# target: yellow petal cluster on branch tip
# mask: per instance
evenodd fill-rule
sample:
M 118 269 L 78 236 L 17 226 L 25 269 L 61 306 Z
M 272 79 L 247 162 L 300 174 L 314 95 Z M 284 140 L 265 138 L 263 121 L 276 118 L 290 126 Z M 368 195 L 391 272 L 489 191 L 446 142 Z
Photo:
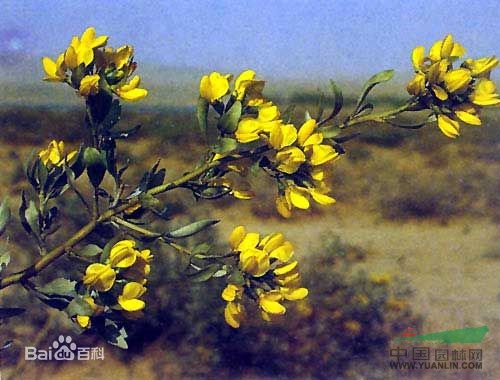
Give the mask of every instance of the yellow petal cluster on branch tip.
M 244 70 L 236 79 L 234 85 L 234 89 L 230 92 L 230 83 L 233 77 L 231 74 L 222 74 L 218 72 L 213 72 L 207 75 L 202 76 L 199 87 L 200 96 L 209 102 L 213 104 L 219 101 L 225 96 L 231 93 L 235 100 L 242 101 L 246 98 L 250 102 L 252 99 L 261 98 L 265 83 L 264 81 L 255 79 L 256 73 L 252 70 Z
M 247 232 L 245 226 L 236 226 L 229 237 L 229 245 L 236 254 L 238 265 L 245 279 L 242 284 L 228 283 L 221 295 L 222 299 L 227 302 L 224 314 L 226 322 L 234 328 L 238 328 L 244 316 L 244 310 L 243 306 L 245 295 L 252 294 L 252 300 L 257 302 L 262 318 L 267 321 L 271 321 L 273 316 L 282 315 L 286 312 L 286 308 L 283 304 L 284 301 L 297 301 L 306 298 L 309 290 L 300 286 L 300 275 L 298 271 L 298 261 L 291 261 L 294 254 L 293 244 L 287 241 L 282 233 L 274 233 L 261 238 L 260 234 L 253 232 Z
M 133 49 L 129 44 L 116 49 L 107 46 L 108 36 L 97 36 L 94 27 L 89 27 L 79 36 L 74 36 L 66 50 L 54 61 L 48 57 L 43 58 L 42 63 L 46 76 L 44 80 L 56 82 L 64 82 L 70 85 L 82 96 L 86 98 L 95 95 L 100 91 L 112 92 L 124 100 L 133 101 L 140 100 L 147 96 L 147 89 L 139 88 L 140 80 L 138 76 L 130 79 L 137 66 L 136 62 L 133 62 Z
M 437 119 L 437 125 L 445 136 L 452 138 L 459 136 L 460 121 L 472 125 L 480 125 L 481 121 L 478 115 L 481 107 L 500 104 L 500 97 L 496 92 L 494 83 L 489 79 L 492 70 L 496 68 L 499 63 L 498 59 L 494 56 L 477 59 L 465 59 L 457 69 L 453 67 L 454 62 L 465 54 L 465 48 L 460 44 L 454 41 L 452 35 L 448 34 L 445 38 L 434 43 L 427 56 L 423 46 L 418 46 L 413 50 L 411 58 L 415 72 L 415 76 L 407 85 L 407 91 L 417 99 L 420 105 L 433 111 Z
M 70 163 L 76 156 L 78 152 L 76 151 L 72 151 L 66 154 L 65 151 L 65 145 L 63 141 L 56 142 L 56 140 L 52 140 L 49 144 L 47 149 L 41 150 L 39 153 L 39 157 L 43 164 L 48 167 L 52 166 L 56 166 L 58 167 L 62 166 L 65 162 Z

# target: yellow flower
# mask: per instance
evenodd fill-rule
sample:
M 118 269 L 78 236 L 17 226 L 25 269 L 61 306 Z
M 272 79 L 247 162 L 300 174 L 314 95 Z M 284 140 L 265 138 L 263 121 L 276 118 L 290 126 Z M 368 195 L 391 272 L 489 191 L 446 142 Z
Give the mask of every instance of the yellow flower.
M 245 227 L 241 225 L 234 228 L 230 235 L 229 239 L 229 243 L 232 250 L 240 252 L 245 249 L 249 248 L 253 248 L 257 247 L 261 236 L 257 233 L 247 233 Z
M 125 311 L 134 312 L 142 310 L 145 306 L 145 302 L 139 299 L 146 291 L 146 288 L 142 284 L 135 282 L 129 282 L 124 286 L 122 294 L 118 298 L 118 303 Z
M 302 163 L 306 162 L 306 157 L 303 151 L 297 147 L 293 146 L 291 147 L 286 147 L 280 150 L 276 153 L 277 169 L 283 173 L 292 174 L 296 172 Z
M 216 178 L 212 183 L 215 186 L 222 186 L 226 188 L 230 189 L 230 194 L 234 196 L 235 198 L 245 200 L 252 199 L 255 195 L 251 188 L 251 186 L 249 182 L 242 180 L 236 181 L 232 179 L 226 177 Z
M 65 53 L 65 63 L 69 68 L 74 69 L 83 63 L 87 68 L 94 60 L 94 49 L 104 46 L 107 42 L 109 36 L 102 36 L 96 37 L 95 30 L 93 27 L 88 27 L 83 33 L 79 39 L 78 36 L 74 36 L 70 44 Z
M 261 277 L 267 273 L 270 267 L 270 259 L 268 253 L 262 250 L 255 248 L 246 248 L 241 251 L 240 256 L 240 266 L 243 271 L 255 277 Z
M 477 111 L 473 105 L 469 103 L 462 103 L 454 109 L 454 112 L 457 117 L 457 118 L 466 123 L 472 125 L 481 125 L 481 121 L 479 117 L 477 115 Z
M 47 81 L 60 82 L 64 82 L 66 79 L 66 69 L 64 61 L 64 52 L 54 61 L 48 57 L 44 57 L 42 60 L 42 64 L 46 75 L 43 80 Z
M 297 140 L 297 131 L 294 125 L 290 124 L 282 125 L 284 124 L 278 124 L 273 127 L 270 133 L 269 140 L 270 145 L 275 149 L 278 150 L 282 149 L 291 145 Z
M 320 165 L 330 161 L 338 157 L 339 155 L 331 145 L 321 144 L 323 141 L 323 134 L 315 131 L 317 124 L 315 119 L 310 119 L 303 124 L 299 130 L 297 138 L 299 145 L 303 147 L 306 154 L 308 156 L 307 161 L 314 166 Z
M 418 46 L 412 50 L 412 63 L 415 70 L 417 72 L 421 71 L 424 65 L 425 59 L 425 47 L 421 46 Z
M 241 299 L 243 290 L 242 286 L 238 286 L 233 284 L 228 284 L 222 293 L 222 297 L 225 301 L 230 302 L 231 302 L 235 301 L 235 299 Z
M 481 78 L 475 83 L 473 91 L 469 97 L 470 101 L 474 104 L 482 106 L 486 106 L 500 104 L 500 96 L 496 92 L 496 87 L 493 81 L 485 78 Z
M 436 62 L 431 65 L 426 73 L 427 79 L 430 84 L 434 84 L 441 83 L 444 79 L 444 77 L 448 70 L 449 66 L 449 62 L 446 60 L 443 60 Z
M 262 96 L 262 92 L 265 84 L 265 82 L 260 80 L 255 80 L 256 73 L 252 70 L 246 70 L 237 77 L 235 81 L 235 87 L 234 94 L 237 100 L 242 101 L 245 97 L 246 94 L 249 99 L 254 99 Z
M 449 71 L 444 75 L 444 80 L 445 86 L 448 92 L 453 93 L 461 93 L 467 90 L 468 86 L 472 79 L 470 70 L 463 68 L 453 70 Z
M 235 136 L 239 143 L 248 143 L 254 141 L 259 140 L 260 136 L 260 132 L 262 131 L 262 125 L 256 119 L 252 118 L 244 118 L 239 121 L 237 129 L 235 132 Z
M 438 118 L 438 126 L 444 135 L 451 138 L 455 138 L 460 135 L 459 134 L 459 125 L 458 121 L 454 120 L 449 117 L 445 115 L 438 115 L 437 120 Z
M 463 66 L 471 70 L 472 76 L 477 77 L 483 77 L 488 78 L 492 70 L 498 66 L 499 60 L 494 56 L 486 57 L 475 60 L 473 59 L 469 59 L 465 60 Z
M 292 206 L 299 209 L 309 209 L 310 205 L 308 195 L 312 197 L 314 201 L 321 205 L 330 205 L 336 203 L 335 199 L 325 194 L 329 190 L 326 188 L 310 188 L 300 187 L 293 184 L 286 188 L 284 196 L 280 196 L 276 201 L 277 211 L 284 217 L 288 219 L 291 215 Z
M 93 298 L 88 296 L 83 298 L 84 301 L 91 306 L 93 313 L 92 315 L 97 315 L 101 313 L 103 309 L 103 307 L 96 304 Z M 91 323 L 91 316 L 83 315 L 77 315 L 76 317 L 76 321 L 79 326 L 85 329 L 90 327 Z
M 293 246 L 289 241 L 285 241 L 284 235 L 280 233 L 277 233 L 266 236 L 259 244 L 258 247 L 268 253 L 269 257 L 277 259 L 281 262 L 287 262 L 291 259 L 294 254 L 294 250 Z
M 80 83 L 79 92 L 81 96 L 87 97 L 90 95 L 96 95 L 99 90 L 99 83 L 100 77 L 97 73 L 93 75 L 87 75 L 83 77 Z
M 227 324 L 234 328 L 239 328 L 243 318 L 244 311 L 243 307 L 244 306 L 239 303 L 232 302 L 228 302 L 226 305 L 224 312 L 225 320 Z
M 425 91 L 426 78 L 425 74 L 421 73 L 417 73 L 413 79 L 407 84 L 407 90 L 410 95 L 418 96 L 419 95 L 423 94 Z
M 282 287 L 291 288 L 295 288 L 298 283 L 300 279 L 300 275 L 298 271 L 298 261 L 294 261 L 277 267 L 273 272 L 276 276 L 275 281 L 278 284 Z
M 123 277 L 133 281 L 142 283 L 143 285 L 146 281 L 145 278 L 150 275 L 151 268 L 150 264 L 149 264 L 153 257 L 150 250 L 146 249 L 141 251 L 135 251 L 136 259 L 132 266 L 128 267 L 123 273 Z
M 211 103 L 213 103 L 219 100 L 229 92 L 229 79 L 231 78 L 231 74 L 223 75 L 217 72 L 213 72 L 209 75 L 206 75 L 201 78 L 200 85 L 200 96 L 204 98 Z
M 57 142 L 56 140 L 52 140 L 49 144 L 48 148 L 39 152 L 39 156 L 43 164 L 47 166 L 53 165 L 56 166 L 62 166 L 65 162 L 69 162 L 77 155 L 78 151 L 73 151 L 65 155 L 64 152 L 64 142 L 62 141 Z
M 306 288 L 294 288 L 280 287 L 280 292 L 283 296 L 286 299 L 292 301 L 302 300 L 308 296 L 308 289 Z
M 114 283 L 116 278 L 116 274 L 109 264 L 108 265 L 97 263 L 95 263 L 88 266 L 85 274 L 83 278 L 83 282 L 85 285 L 93 287 L 97 291 L 105 292 L 111 289 Z
M 445 38 L 434 43 L 430 50 L 429 57 L 433 63 L 442 59 L 454 59 L 459 58 L 465 54 L 465 49 L 460 43 L 454 42 L 451 34 L 448 34 Z
M 92 49 L 97 48 L 104 46 L 107 42 L 108 38 L 108 36 L 102 36 L 96 37 L 96 33 L 95 28 L 91 27 L 88 27 L 82 34 L 80 38 L 80 45 L 83 46 L 87 47 Z
M 137 74 L 127 83 L 121 85 L 114 89 L 114 92 L 121 98 L 125 100 L 132 101 L 140 100 L 147 96 L 148 92 L 147 90 L 142 88 L 137 88 L 140 84 L 140 78 Z
M 115 49 L 108 47 L 103 50 L 96 59 L 98 67 L 105 66 L 109 67 L 112 66 L 117 70 L 120 70 L 131 61 L 133 54 L 133 46 L 126 45 L 119 48 Z
M 112 267 L 125 268 L 131 267 L 136 261 L 137 257 L 137 251 L 134 249 L 136 244 L 134 240 L 122 240 L 113 245 L 110 251 L 109 261 Z
M 262 310 L 266 313 L 276 315 L 282 315 L 286 313 L 286 309 L 279 301 L 283 300 L 283 295 L 278 291 L 272 291 L 268 292 L 262 292 L 259 296 L 259 305 Z
M 271 102 L 268 102 L 263 104 L 258 107 L 258 115 L 257 120 L 263 123 L 279 120 L 280 116 L 280 112 L 277 106 L 275 105 Z M 268 132 L 271 130 L 267 131 Z

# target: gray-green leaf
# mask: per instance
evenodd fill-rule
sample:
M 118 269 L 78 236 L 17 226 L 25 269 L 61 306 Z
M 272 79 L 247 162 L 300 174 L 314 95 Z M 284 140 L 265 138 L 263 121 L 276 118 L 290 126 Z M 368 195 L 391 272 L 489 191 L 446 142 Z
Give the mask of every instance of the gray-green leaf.
M 225 133 L 233 133 L 237 128 L 239 120 L 241 116 L 242 110 L 242 105 L 240 101 L 235 101 L 231 108 L 223 114 L 219 121 L 218 126 L 219 130 Z
M 358 113 L 357 112 L 369 93 L 373 88 L 375 86 L 380 83 L 388 81 L 394 76 L 394 70 L 384 70 L 374 75 L 366 82 L 364 86 L 361 94 L 358 99 L 354 113 Z
M 197 105 L 197 110 L 196 115 L 199 127 L 202 133 L 205 134 L 207 129 L 207 119 L 209 107 L 209 103 L 208 102 L 205 98 L 199 97 Z
M 76 281 L 71 281 L 67 279 L 62 278 L 58 278 L 42 286 L 37 288 L 38 291 L 48 295 L 72 296 L 75 296 L 75 289 Z
M 222 154 L 230 152 L 234 150 L 238 147 L 238 144 L 236 140 L 231 138 L 220 138 L 214 146 L 212 147 L 212 151 L 219 154 Z
M 189 275 L 190 280 L 194 282 L 203 282 L 208 280 L 214 276 L 221 268 L 220 264 L 212 264 L 200 270 L 193 274 Z
M 204 219 L 206 220 L 201 220 L 190 224 L 175 230 L 167 233 L 166 237 L 171 238 L 183 238 L 191 236 L 219 222 L 219 220 L 211 219 Z
M 93 257 L 101 253 L 103 250 L 102 248 L 94 244 L 89 244 L 84 247 L 77 252 L 78 255 L 84 257 Z

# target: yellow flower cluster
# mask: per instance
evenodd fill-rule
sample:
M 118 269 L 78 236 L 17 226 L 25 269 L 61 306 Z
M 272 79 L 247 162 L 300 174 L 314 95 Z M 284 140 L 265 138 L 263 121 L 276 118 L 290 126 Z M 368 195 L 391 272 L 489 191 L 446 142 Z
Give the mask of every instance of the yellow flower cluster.
M 147 90 L 139 87 L 141 78 L 137 75 L 131 78 L 137 66 L 133 59 L 133 48 L 128 45 L 115 49 L 106 46 L 109 36 L 97 36 L 94 27 L 88 27 L 80 37 L 74 35 L 68 47 L 55 61 L 48 57 L 42 59 L 43 68 L 46 74 L 45 81 L 62 82 L 69 84 L 78 91 L 80 95 L 86 97 L 94 95 L 101 91 L 111 92 L 123 99 L 132 101 L 141 99 L 147 96 Z
M 496 92 L 495 84 L 490 79 L 490 73 L 499 63 L 498 59 L 494 56 L 477 59 L 467 59 L 457 68 L 453 68 L 453 62 L 462 57 L 465 53 L 464 47 L 453 40 L 452 35 L 447 35 L 443 40 L 439 40 L 432 46 L 427 56 L 424 46 L 417 46 L 412 53 L 412 62 L 416 74 L 407 86 L 408 92 L 418 98 L 420 104 L 433 111 L 437 118 L 439 128 L 447 137 L 454 138 L 459 135 L 459 121 L 472 125 L 480 125 L 481 121 L 478 115 L 480 107 L 500 104 L 500 96 Z
M 232 232 L 229 238 L 230 247 L 238 255 L 237 259 L 240 271 L 243 275 L 243 281 L 236 283 L 229 283 L 223 291 L 221 296 L 227 303 L 224 314 L 226 322 L 233 328 L 238 328 L 244 316 L 244 294 L 258 303 L 262 318 L 269 322 L 273 316 L 285 314 L 286 309 L 282 302 L 286 300 L 294 301 L 304 299 L 308 294 L 308 290 L 300 286 L 300 275 L 298 271 L 298 261 L 291 261 L 294 253 L 292 244 L 284 238 L 282 233 L 274 233 L 261 239 L 259 233 L 247 232 L 243 226 L 238 226 Z
M 222 98 L 230 93 L 230 83 L 233 77 L 231 74 L 223 74 L 216 72 L 212 72 L 211 74 L 203 76 L 200 81 L 200 96 L 213 104 L 221 101 Z M 233 91 L 231 93 L 234 98 L 239 101 L 243 101 L 245 98 L 250 101 L 256 98 L 260 98 L 265 82 L 260 80 L 255 80 L 256 74 L 253 70 L 247 70 L 243 72 L 236 78 Z
M 145 284 L 151 269 L 150 262 L 153 257 L 150 250 L 140 250 L 136 249 L 136 243 L 132 240 L 122 240 L 113 245 L 106 263 L 94 263 L 88 266 L 83 277 L 83 284 L 98 292 L 109 292 L 117 283 L 121 284 L 125 283 L 120 294 L 117 298 L 117 304 L 123 311 L 132 313 L 141 311 L 145 306 L 145 302 L 139 298 L 146 292 Z M 91 306 L 95 303 L 93 298 L 91 302 L 87 301 Z
M 52 140 L 49 144 L 47 148 L 39 152 L 39 157 L 44 165 L 50 168 L 55 166 L 60 167 L 65 163 L 69 163 L 73 158 L 75 158 L 78 152 L 76 151 L 72 151 L 66 154 L 65 151 L 65 145 L 63 141 L 56 142 L 56 140 Z
M 289 218 L 293 208 L 306 209 L 310 207 L 309 198 L 322 205 L 329 205 L 334 203 L 335 199 L 327 195 L 330 190 L 326 184 L 326 165 L 340 156 L 332 146 L 325 141 L 323 134 L 317 128 L 316 120 L 310 119 L 303 123 L 301 127 L 297 129 L 293 124 L 287 124 L 282 120 L 279 108 L 274 103 L 263 98 L 262 93 L 265 82 L 255 79 L 256 73 L 250 69 L 242 73 L 237 77 L 233 92 L 230 88 L 231 75 L 216 72 L 203 76 L 200 82 L 200 96 L 213 104 L 220 102 L 225 95 L 232 94 L 228 105 L 233 101 L 242 101 L 242 115 L 238 121 L 234 135 L 235 140 L 242 144 L 246 144 L 261 141 L 266 144 L 271 152 L 270 163 L 270 168 L 276 175 L 279 187 L 279 195 L 276 201 L 277 210 L 284 218 Z M 247 181 L 234 181 L 224 177 L 219 179 L 215 185 L 225 186 L 231 189 L 231 194 L 237 198 L 244 199 L 249 199 L 254 195 Z M 233 170 L 244 176 L 244 172 L 240 167 Z M 223 156 L 217 155 L 213 159 L 219 159 Z
M 275 167 L 282 176 L 279 196 L 276 200 L 276 208 L 283 217 L 289 218 L 293 207 L 301 209 L 308 209 L 310 205 L 309 197 L 319 204 L 328 205 L 335 203 L 335 199 L 327 195 L 330 190 L 326 183 L 326 166 L 340 156 L 331 145 L 325 144 L 323 134 L 316 130 L 317 126 L 316 120 L 310 119 L 303 123 L 298 131 L 293 124 L 279 124 L 272 129 L 269 138 L 269 144 L 275 149 L 276 153 L 274 161 Z

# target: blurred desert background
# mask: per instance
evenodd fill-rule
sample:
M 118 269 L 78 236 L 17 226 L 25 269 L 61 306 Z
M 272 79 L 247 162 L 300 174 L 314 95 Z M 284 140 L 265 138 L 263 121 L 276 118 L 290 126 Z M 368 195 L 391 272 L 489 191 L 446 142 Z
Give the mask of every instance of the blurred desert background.
M 347 152 L 335 163 L 331 188 L 337 203 L 329 208 L 314 207 L 307 212 L 297 212 L 291 220 L 281 219 L 274 208 L 275 189 L 263 178 L 251 178 L 258 197 L 250 201 L 231 199 L 195 201 L 188 191 L 176 190 L 160 198 L 171 211 L 174 225 L 199 217 L 216 217 L 222 221 L 199 238 L 211 241 L 216 246 L 227 244 L 228 235 L 237 223 L 265 233 L 283 231 L 296 247 L 296 255 L 301 261 L 304 285 L 311 289 L 308 299 L 288 309 L 284 319 L 271 324 L 254 319 L 235 331 L 225 324 L 223 316 L 224 301 L 219 297 L 224 284 L 216 279 L 204 284 L 189 284 L 182 275 L 183 260 L 176 252 L 158 244 L 151 248 L 155 256 L 146 299 L 147 314 L 130 333 L 129 350 L 121 350 L 92 335 L 79 335 L 64 313 L 51 310 L 20 287 L 12 286 L 0 295 L 0 306 L 28 306 L 28 313 L 0 324 L 0 342 L 12 338 L 12 347 L 0 352 L 1 379 L 106 379 L 111 376 L 125 379 L 232 378 L 255 379 L 321 378 L 328 379 L 395 379 L 399 378 L 450 379 L 495 379 L 500 375 L 500 276 L 500 200 L 499 189 L 500 155 L 499 108 L 483 111 L 481 127 L 463 125 L 458 140 L 446 139 L 434 125 L 413 131 L 377 124 L 360 126 L 361 136 L 345 145 Z M 59 139 L 76 148 L 83 139 L 82 123 L 85 111 L 82 101 L 69 87 L 42 82 L 41 57 L 11 48 L 3 43 L 0 70 L 0 199 L 9 196 L 15 216 L 22 189 L 28 188 L 22 165 L 32 150 L 38 151 L 53 139 Z M 118 146 L 123 162 L 128 157 L 131 162 L 126 178 L 134 185 L 159 157 L 169 180 L 194 167 L 205 150 L 194 119 L 199 77 L 208 71 L 230 67 L 188 68 L 180 64 L 146 63 L 137 70 L 150 94 L 141 104 L 124 103 L 120 128 L 125 130 L 141 123 L 141 133 Z M 398 371 L 389 368 L 391 340 L 408 331 L 426 333 L 487 325 L 491 328 L 483 343 L 473 345 L 484 350 L 482 370 Z M 338 74 L 336 68 L 309 81 L 305 75 L 263 75 L 267 81 L 265 94 L 283 109 L 295 103 L 294 117 L 300 123 L 307 108 L 314 117 L 319 90 L 328 91 L 326 76 L 338 79 L 345 96 L 345 107 L 339 121 L 351 109 L 367 75 Z M 104 347 L 104 361 L 72 362 L 25 362 L 24 346 L 48 347 L 60 334 L 71 335 L 78 346 Z M 32 243 L 17 222 L 11 224 L 1 244 L 13 254 L 8 271 L 17 271 L 37 259 Z M 373 91 L 371 101 L 381 109 L 404 102 L 406 82 L 412 69 L 408 57 L 406 69 L 399 69 L 393 81 Z M 86 265 L 64 257 L 38 279 L 41 284 L 63 274 L 78 277 Z M 61 198 L 68 233 L 74 231 L 86 216 L 74 197 L 68 194 Z M 374 60 L 372 73 L 391 67 Z M 359 51 L 359 61 L 370 62 L 370 56 Z M 438 345 L 442 348 L 459 349 L 460 345 Z M 441 37 L 441 31 L 434 32 L 432 41 Z M 186 242 L 193 247 L 197 239 Z

